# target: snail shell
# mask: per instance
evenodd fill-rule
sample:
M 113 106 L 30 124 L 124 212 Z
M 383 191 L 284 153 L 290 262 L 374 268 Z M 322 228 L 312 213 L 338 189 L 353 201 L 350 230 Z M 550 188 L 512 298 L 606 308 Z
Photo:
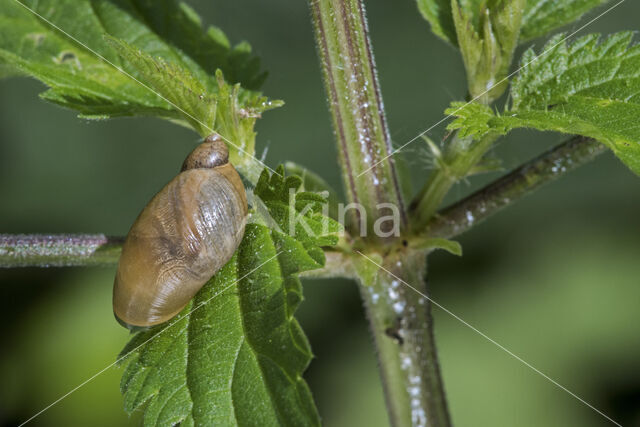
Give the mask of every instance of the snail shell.
M 113 302 L 114 313 L 119 322 L 128 327 L 147 327 L 167 321 L 179 313 L 209 279 L 228 262 L 241 242 L 244 232 L 248 208 L 245 190 L 238 173 L 228 161 L 228 149 L 218 135 L 213 134 L 191 152 L 184 162 L 181 172 L 158 193 L 152 199 L 139 215 L 127 235 L 119 262 L 114 285 Z

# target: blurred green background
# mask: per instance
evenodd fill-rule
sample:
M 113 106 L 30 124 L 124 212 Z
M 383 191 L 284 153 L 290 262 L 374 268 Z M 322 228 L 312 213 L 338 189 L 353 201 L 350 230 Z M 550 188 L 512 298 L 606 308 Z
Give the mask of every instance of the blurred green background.
M 430 289 L 434 299 L 624 425 L 640 425 L 640 226 L 640 181 L 608 154 L 602 158 L 528 198 L 463 236 L 464 258 L 437 253 L 430 258 Z M 176 173 L 184 157 L 198 139 L 195 134 L 160 120 L 130 119 L 91 123 L 37 99 L 43 85 L 29 79 L 0 80 L 0 233 L 40 233 L 102 232 L 111 235 L 123 235 L 147 200 Z M 115 322 L 111 310 L 111 289 L 115 268 L 0 270 L 0 305 L 2 316 L 0 364 L 0 425 L 16 425 L 114 361 L 129 335 Z M 214 2 L 190 1 L 208 23 L 219 25 L 234 41 L 249 40 L 270 74 L 263 91 L 271 97 L 286 100 L 286 107 L 267 113 L 258 126 L 258 150 L 268 147 L 267 164 L 274 165 L 290 159 L 316 170 L 336 188 L 341 187 L 329 120 L 305 1 L 218 0 Z M 456 426 L 597 426 L 610 424 L 601 416 L 442 311 L 435 309 L 436 334 L 453 419 Z M 356 287 L 348 281 L 308 281 L 299 317 L 317 355 L 306 374 L 326 426 L 388 425 L 375 360 Z M 365 3 L 393 140 L 398 146 L 441 119 L 448 102 L 465 98 L 465 76 L 458 53 L 431 34 L 412 0 L 393 1 L 371 0 Z M 137 423 L 123 414 L 118 385 L 121 371 L 113 367 L 37 418 L 33 424 L 47 426 L 70 425 L 112 426 Z M 518 132 L 508 136 L 496 151 L 509 168 L 564 139 L 561 135 Z M 639 29 L 640 3 L 627 1 L 580 33 Z M 428 175 L 423 143 L 416 141 L 405 152 L 417 184 Z M 495 176 L 485 176 L 457 186 L 451 198 L 461 197 Z M 440 126 L 429 135 L 436 140 L 444 132 Z

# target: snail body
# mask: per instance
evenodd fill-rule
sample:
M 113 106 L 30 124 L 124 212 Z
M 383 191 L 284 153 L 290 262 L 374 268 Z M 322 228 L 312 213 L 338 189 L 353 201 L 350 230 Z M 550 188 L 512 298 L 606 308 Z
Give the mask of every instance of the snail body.
M 191 152 L 184 162 L 181 172 L 158 193 L 153 198 L 140 214 L 132 226 L 124 243 L 114 283 L 113 304 L 115 317 L 126 327 L 147 327 L 162 323 L 177 315 L 211 277 L 228 262 L 239 245 L 243 237 L 248 208 L 245 190 L 239 175 L 228 161 L 228 149 L 218 135 L 213 134 Z

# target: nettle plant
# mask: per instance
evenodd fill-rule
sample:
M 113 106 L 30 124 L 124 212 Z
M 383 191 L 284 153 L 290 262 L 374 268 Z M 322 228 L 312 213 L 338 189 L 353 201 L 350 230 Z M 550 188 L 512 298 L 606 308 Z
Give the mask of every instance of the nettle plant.
M 630 31 L 607 36 L 558 34 L 537 50 L 528 49 L 514 65 L 515 48 L 575 20 L 604 1 L 598 0 L 418 0 L 418 8 L 437 35 L 460 50 L 466 68 L 469 94 L 466 102 L 455 102 L 447 109 L 449 134 L 441 144 L 417 140 L 433 157 L 434 169 L 424 185 L 414 196 L 408 191 L 400 149 L 393 149 L 387 126 L 362 0 L 314 0 L 309 3 L 337 144 L 348 206 L 340 202 L 319 176 L 291 163 L 272 171 L 255 158 L 255 122 L 266 111 L 281 105 L 258 92 L 265 75 L 246 42 L 232 46 L 219 28 L 203 26 L 196 12 L 178 1 L 113 0 L 4 0 L 0 5 L 0 75 L 26 75 L 38 79 L 50 87 L 40 97 L 93 120 L 130 116 L 156 116 L 191 128 L 203 138 L 215 132 L 227 143 L 231 162 L 242 176 L 245 188 L 254 195 L 244 237 L 229 262 L 210 279 L 178 316 L 163 324 L 136 333 L 117 359 L 124 368 L 121 385 L 126 412 L 144 410 L 144 425 L 320 425 L 320 418 L 303 374 L 312 357 L 310 346 L 294 315 L 302 299 L 301 277 L 352 277 L 359 286 L 374 337 L 390 420 L 394 426 L 451 426 L 439 367 L 425 279 L 427 254 L 439 247 L 460 255 L 460 246 L 451 239 L 534 189 L 587 162 L 608 149 L 635 173 L 640 173 L 640 47 L 633 44 Z M 1 235 L 0 244 L 1 267 L 114 264 L 118 260 L 122 240 L 96 235 Z M 513 170 L 477 192 L 443 209 L 443 198 L 456 183 L 478 173 L 495 170 L 495 162 L 485 156 L 502 136 L 519 126 L 573 135 L 568 141 Z

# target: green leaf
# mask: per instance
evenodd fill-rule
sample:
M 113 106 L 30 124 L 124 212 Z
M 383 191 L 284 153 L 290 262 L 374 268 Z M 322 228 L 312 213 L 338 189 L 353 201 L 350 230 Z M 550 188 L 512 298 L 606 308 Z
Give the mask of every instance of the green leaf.
M 457 47 L 457 38 L 456 29 L 453 20 L 451 5 L 451 0 L 417 0 L 418 8 L 423 17 L 429 22 L 433 33 Z
M 526 0 L 494 0 L 482 5 L 471 11 L 465 10 L 458 0 L 451 1 L 458 43 L 465 65 L 471 98 L 482 98 L 482 102 L 489 103 L 498 98 L 506 89 L 508 85 L 506 78 L 512 59 L 514 50 L 518 42 L 522 14 Z
M 504 134 L 506 129 L 501 128 L 501 117 L 496 113 L 489 106 L 474 102 L 468 103 L 457 101 L 451 103 L 451 106 L 445 110 L 445 114 L 456 117 L 446 128 L 450 130 L 457 130 L 459 138 L 477 137 L 476 139 L 493 132 Z
M 640 175 L 640 127 L 637 122 L 640 115 L 640 45 L 631 45 L 633 34 L 629 32 L 621 32 L 602 39 L 596 34 L 585 36 L 570 44 L 562 41 L 562 34 L 554 38 L 548 43 L 544 54 L 536 60 L 532 49 L 525 53 L 522 62 L 526 65 L 512 84 L 511 94 L 512 106 L 501 114 L 494 113 L 490 108 L 474 103 L 470 104 L 454 103 L 446 112 L 459 117 L 449 125 L 449 129 L 458 129 L 462 135 L 480 137 L 489 133 L 504 134 L 517 127 L 530 127 L 542 130 L 549 130 L 592 137 L 606 145 L 629 167 L 636 173 Z
M 0 62 L 2 69 L 30 75 L 44 82 L 50 89 L 41 95 L 44 99 L 75 110 L 87 118 L 101 118 L 131 116 L 154 116 L 188 124 L 202 135 L 210 133 L 211 126 L 243 151 L 244 157 L 253 155 L 253 123 L 262 111 L 281 104 L 270 103 L 256 92 L 246 89 L 257 89 L 266 75 L 260 71 L 258 60 L 250 55 L 250 48 L 245 42 L 233 48 L 219 29 L 211 27 L 205 31 L 194 11 L 182 3 L 172 0 L 155 3 L 143 0 L 58 0 L 51 2 L 23 1 L 19 3 L 13 0 L 0 3 Z M 228 82 L 244 85 L 230 87 L 222 78 L 222 74 Z M 240 156 L 232 148 L 232 158 Z M 27 7 L 36 12 L 42 19 L 29 11 Z
M 425 19 L 430 23 L 432 31 L 440 37 L 456 46 L 460 44 L 458 38 L 460 35 L 460 29 L 456 26 L 455 21 L 456 7 L 460 8 L 460 13 L 468 17 L 470 24 L 476 32 L 482 31 L 483 26 L 482 19 L 488 10 L 498 10 L 509 9 L 517 13 L 518 19 L 509 18 L 510 20 L 517 21 L 522 14 L 522 10 L 516 10 L 516 7 L 522 8 L 525 0 L 417 0 L 419 10 Z M 517 23 L 519 29 L 520 23 Z
M 352 261 L 354 267 L 357 273 L 357 275 L 363 284 L 374 284 L 381 273 L 381 266 L 384 262 L 383 256 L 375 252 L 371 252 L 363 256 L 354 257 Z
M 300 165 L 293 162 L 285 162 L 285 170 L 287 174 L 300 176 L 302 180 L 302 191 L 308 191 L 327 195 L 328 209 L 328 216 L 333 219 L 338 219 L 338 208 L 340 200 L 336 192 L 324 179 L 314 172 Z
M 523 24 L 521 32 L 522 41 L 529 40 L 546 34 L 555 29 L 570 23 L 580 18 L 583 14 L 596 7 L 609 1 L 610 0 L 527 0 L 526 9 L 523 16 Z
M 0 79 L 3 78 L 20 75 L 20 71 L 14 67 L 8 64 L 2 62 L 1 58 L 0 61 Z
M 202 135 L 210 133 L 215 121 L 216 105 L 215 97 L 206 94 L 213 91 L 206 88 L 202 82 L 189 71 L 161 58 L 154 58 L 135 48 L 122 40 L 106 36 L 107 41 L 127 63 L 134 67 L 145 83 L 163 98 L 173 105 L 177 106 L 179 112 L 188 123 Z
M 429 250 L 442 249 L 454 255 L 458 256 L 462 256 L 462 247 L 458 242 L 442 238 L 432 238 L 426 237 L 424 238 L 417 239 L 411 243 L 411 246 L 418 249 L 425 249 Z
M 238 85 L 231 87 L 226 83 L 220 70 L 216 72 L 215 84 L 209 76 L 201 80 L 190 71 L 174 63 L 167 62 L 161 58 L 154 58 L 134 47 L 124 41 L 107 36 L 107 41 L 127 63 L 131 65 L 139 75 L 139 80 L 152 89 L 177 109 L 179 115 L 203 136 L 210 134 L 214 128 L 230 143 L 230 160 L 238 166 L 250 160 L 255 152 L 254 144 L 255 138 L 254 126 L 256 120 L 264 111 L 281 105 L 280 101 L 270 102 L 258 93 L 244 90 Z
M 124 349 L 126 365 L 121 384 L 126 411 L 130 413 L 144 407 L 144 425 L 255 425 L 319 425 L 319 418 L 309 390 L 302 376 L 312 356 L 309 344 L 293 314 L 302 299 L 302 286 L 296 274 L 324 266 L 324 255 L 320 246 L 335 244 L 340 227 L 338 223 L 321 215 L 323 199 L 316 194 L 298 191 L 302 182 L 299 177 L 284 176 L 284 168 L 280 167 L 277 174 L 262 173 L 255 190 L 255 195 L 260 198 L 281 230 L 288 230 L 293 216 L 295 220 L 291 235 L 254 223 L 248 223 L 243 241 L 231 261 L 208 282 L 181 314 L 166 324 L 137 334 Z M 310 232 L 302 224 L 314 231 Z
M 522 26 L 520 34 L 520 41 L 526 41 L 544 35 L 555 29 L 573 22 L 592 9 L 609 1 L 610 0 L 526 0 L 525 10 L 522 14 Z M 417 0 L 418 8 L 423 17 L 429 22 L 432 30 L 436 35 L 455 46 L 459 45 L 451 0 Z M 461 10 L 470 17 L 473 25 L 476 29 L 481 28 L 479 24 L 482 9 L 487 2 L 480 0 L 459 0 Z M 507 0 L 503 4 L 509 8 L 511 1 Z

